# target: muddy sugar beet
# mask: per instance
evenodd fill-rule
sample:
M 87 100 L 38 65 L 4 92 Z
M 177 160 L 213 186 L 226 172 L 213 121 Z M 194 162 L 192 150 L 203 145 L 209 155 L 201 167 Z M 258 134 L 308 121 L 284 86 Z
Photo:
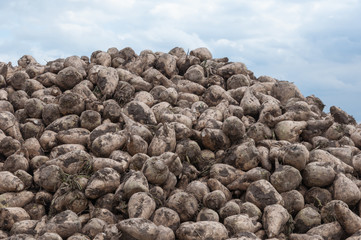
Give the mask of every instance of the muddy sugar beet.
M 179 46 L 166 53 L 147 50 L 137 53 L 128 47 L 123 49 L 111 48 L 106 51 L 95 51 L 88 57 L 72 56 L 40 64 L 31 56 L 25 55 L 19 59 L 17 67 L 0 62 L 0 239 L 34 239 L 159 240 L 292 239 L 358 239 L 361 234 L 361 182 L 358 177 L 361 173 L 361 126 L 343 110 L 333 105 L 326 114 L 321 100 L 314 95 L 305 97 L 294 84 L 267 76 L 257 76 L 241 62 L 229 62 L 228 57 L 215 59 L 207 48 L 196 48 L 187 53 Z

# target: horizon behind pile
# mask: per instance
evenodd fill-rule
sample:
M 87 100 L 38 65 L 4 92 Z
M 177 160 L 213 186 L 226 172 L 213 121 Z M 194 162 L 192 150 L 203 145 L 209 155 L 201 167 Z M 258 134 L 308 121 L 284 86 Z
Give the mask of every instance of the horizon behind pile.
M 335 0 L 307 1 L 266 0 L 254 1 L 211 0 L 206 2 L 198 0 L 179 0 L 170 2 L 163 0 L 146 1 L 138 0 L 123 1 L 105 0 L 65 0 L 60 2 L 36 0 L 33 4 L 26 0 L 3 1 L 0 11 L 1 28 L 0 33 L 0 61 L 16 63 L 23 54 L 32 55 L 40 63 L 74 55 L 81 56 L 88 56 L 96 49 L 105 51 L 110 47 L 124 48 L 131 47 L 139 54 L 143 49 L 165 52 L 177 45 L 187 50 L 206 46 L 216 58 L 226 57 L 235 62 L 242 62 L 258 76 L 265 75 L 295 83 L 305 96 L 315 94 L 326 104 L 326 113 L 331 105 L 337 106 L 354 116 L 357 121 L 361 121 L 361 56 L 361 1 L 350 0 L 340 1 Z

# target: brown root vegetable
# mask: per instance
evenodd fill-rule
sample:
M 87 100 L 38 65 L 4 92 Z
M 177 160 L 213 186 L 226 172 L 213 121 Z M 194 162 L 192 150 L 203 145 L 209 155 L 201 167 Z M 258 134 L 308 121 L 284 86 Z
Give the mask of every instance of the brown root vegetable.
M 23 170 L 18 170 L 13 174 L 17 177 L 23 182 L 25 187 L 24 188 L 25 190 L 31 188 L 33 185 L 33 176 L 27 172 Z
M 119 81 L 119 77 L 117 72 L 115 69 L 111 68 L 104 68 L 100 69 L 97 75 L 97 85 L 100 91 L 105 98 L 109 98 L 112 97 L 115 91 Z
M 30 78 L 28 74 L 24 71 L 18 71 L 13 74 L 8 81 L 9 81 L 10 85 L 16 90 L 25 90 L 25 80 Z
M 152 107 L 155 101 L 153 96 L 150 93 L 146 91 L 140 91 L 135 94 L 134 99 L 135 101 L 139 101 L 144 103 L 150 107 Z
M 172 88 L 167 88 L 159 94 L 159 96 L 158 100 L 164 102 L 168 102 L 172 105 L 175 105 L 177 103 L 178 97 L 178 93 L 175 88 L 171 87 Z
M 299 233 L 305 233 L 310 229 L 321 224 L 321 215 L 314 209 L 310 207 L 307 207 L 298 212 L 298 213 L 295 217 L 294 222 L 295 220 L 295 231 Z
M 324 187 L 329 185 L 332 184 L 334 179 L 335 179 L 336 173 L 330 163 L 320 162 L 314 162 L 307 164 L 305 168 L 302 173 L 303 178 L 303 182 L 306 186 L 313 187 Z
M 127 103 L 130 102 L 135 92 L 135 88 L 130 84 L 128 82 L 122 81 L 120 80 L 118 83 L 114 93 L 113 98 L 118 102 L 120 106 L 122 106 Z
M 190 128 L 188 128 L 185 124 L 176 122 L 171 122 L 170 124 L 174 127 L 176 135 L 176 139 L 177 141 L 186 139 L 190 138 L 193 134 L 193 133 Z
M 199 202 L 203 201 L 204 196 L 211 191 L 209 190 L 208 186 L 204 183 L 196 180 L 191 182 L 187 185 L 187 186 L 185 190 L 187 192 L 194 195 Z
M 356 146 L 360 148 L 361 146 L 361 128 L 357 128 L 351 135 L 352 136 L 350 136 L 355 145 Z
M 92 209 L 92 207 L 89 203 L 89 209 L 91 210 L 89 219 L 90 218 L 96 218 L 100 219 L 104 221 L 108 224 L 114 224 L 117 222 L 117 218 L 116 217 L 112 212 L 107 209 L 101 208 L 96 208 Z
M 64 179 L 65 184 L 60 187 L 53 196 L 53 198 L 50 207 L 50 211 L 53 213 L 58 213 L 66 210 L 70 210 L 78 214 L 84 211 L 88 206 L 88 201 L 83 192 L 79 191 L 86 187 L 81 185 L 81 180 L 76 179 L 72 179 L 68 177 L 68 178 Z M 70 184 L 77 185 L 75 187 Z M 78 188 L 73 190 L 72 188 Z
M 32 99 L 28 99 L 25 103 L 24 109 L 25 109 L 27 115 L 31 118 L 36 118 L 40 119 L 42 116 L 42 112 L 45 105 L 46 104 L 39 99 L 35 98 L 30 98 Z
M 232 236 L 240 232 L 249 232 L 253 233 L 257 231 L 261 228 L 261 223 L 258 222 L 246 215 L 242 214 L 238 214 L 238 215 L 229 216 L 224 220 L 224 224 L 226 227 L 230 232 Z
M 103 102 L 104 107 L 103 112 L 103 117 L 104 119 L 108 119 L 115 123 L 119 122 L 119 119 L 121 115 L 121 108 L 115 100 L 111 99 L 107 100 L 108 101 Z
M 273 204 L 266 207 L 265 206 L 264 213 L 262 219 L 263 225 L 266 231 L 268 237 L 271 238 L 275 237 L 280 234 L 283 229 L 284 227 L 285 229 L 286 224 L 289 220 L 290 216 L 286 209 L 281 206 L 281 205 L 277 204 Z
M 300 211 L 300 210 L 304 208 L 305 203 L 303 195 L 298 191 L 296 190 L 292 190 L 290 191 L 281 193 L 282 198 L 284 202 L 284 206 L 290 214 L 296 213 Z
M 12 172 L 13 173 L 17 171 L 17 170 L 21 170 L 28 171 L 29 167 L 29 163 L 27 159 L 22 155 L 18 154 L 15 153 L 15 154 L 9 156 L 5 161 L 3 166 L 3 170 Z
M 44 215 L 45 217 L 46 213 L 45 206 L 41 204 L 35 203 L 31 203 L 24 206 L 24 210 L 28 213 L 31 219 L 36 220 L 40 220 Z
M 162 225 L 163 226 L 171 228 L 175 232 L 178 228 L 180 224 L 180 220 L 179 216 L 177 212 L 169 208 L 165 207 L 161 207 L 156 210 L 155 211 L 152 218 L 152 221 L 158 226 Z
M 42 119 L 44 124 L 47 125 L 51 124 L 52 123 L 62 116 L 59 109 L 59 105 L 58 104 L 50 103 L 45 105 L 42 111 Z M 60 124 L 58 121 L 57 124 Z M 55 127 L 54 125 L 53 127 Z
M 155 240 L 157 237 L 159 233 L 159 229 L 158 228 L 154 223 L 149 220 L 141 218 L 131 218 L 124 220 L 120 221 L 117 225 L 117 228 L 126 236 L 130 236 L 127 238 L 132 238 L 138 240 Z
M 76 233 L 74 234 L 67 238 L 67 239 L 72 240 L 90 240 L 90 238 L 88 236 L 81 233 Z
M 46 232 L 53 232 L 58 234 L 63 238 L 67 238 L 74 234 L 75 233 L 77 233 L 81 231 L 81 223 L 79 218 L 75 213 L 70 210 L 66 210 L 56 215 L 52 218 L 50 220 L 46 225 Z
M 224 219 L 230 216 L 236 215 L 240 214 L 240 207 L 237 203 L 233 201 L 228 201 L 223 207 L 219 209 L 219 215 L 221 219 Z
M 56 136 L 57 140 L 60 144 L 80 144 L 86 146 L 89 141 L 89 139 L 90 131 L 86 129 L 82 128 L 74 128 L 66 130 L 60 131 L 59 131 Z
M 81 232 L 93 239 L 97 234 L 103 232 L 106 225 L 106 222 L 100 219 L 96 218 L 92 218 L 83 226 Z
M 90 62 L 92 63 L 96 63 L 96 64 L 108 67 L 111 65 L 111 55 L 107 52 L 101 51 L 100 50 L 93 52 L 91 55 Z
M 16 110 L 20 110 L 24 109 L 25 103 L 29 98 L 29 97 L 26 92 L 22 90 L 17 90 L 19 91 L 16 91 L 9 93 L 9 101 L 13 106 L 15 111 Z
M 73 88 L 74 86 L 80 82 L 83 78 L 82 74 L 75 68 L 71 66 L 70 66 L 63 69 L 57 74 L 55 84 L 61 88 L 61 89 L 65 90 Z
M 343 172 L 350 173 L 351 173 L 355 170 L 352 167 L 343 162 L 339 159 L 331 154 L 324 150 L 319 149 L 315 149 L 311 151 L 310 154 L 309 162 L 322 162 L 331 163 L 331 165 L 336 169 L 334 170 L 339 170 Z
M 156 157 L 151 157 L 144 162 L 142 169 L 143 175 L 147 178 L 148 182 L 152 184 L 161 185 L 167 180 L 169 172 L 168 166 L 165 163 L 165 162 L 160 159 Z
M 182 223 L 176 232 L 176 237 L 181 240 L 205 239 L 211 238 L 216 239 L 227 239 L 228 237 L 228 232 L 225 226 L 218 222 L 210 221 L 200 221 L 198 222 L 186 222 Z
M 79 123 L 79 116 L 72 114 L 71 115 L 67 115 L 63 117 L 57 119 L 49 124 L 45 129 L 46 130 L 55 131 L 53 132 L 58 132 L 63 130 L 67 130 L 73 128 L 77 128 Z
M 61 172 L 61 168 L 55 165 L 51 165 L 47 166 L 43 165 L 41 167 L 34 172 L 34 182 L 46 190 L 50 192 L 55 192 L 60 185 L 61 185 L 60 176 Z
M 279 140 L 286 140 L 293 143 L 298 141 L 299 137 L 299 136 L 302 132 L 302 130 L 306 128 L 307 124 L 307 122 L 303 121 L 292 121 L 286 120 L 288 121 L 282 121 L 276 124 L 275 129 L 275 131 L 274 129 L 276 135 Z
M 0 111 L 0 128 L 6 135 L 10 136 L 19 141 L 22 141 L 23 139 L 22 135 L 21 134 L 19 124 L 16 120 L 15 116 L 10 112 L 6 111 L 2 111 L 1 113 Z
M 207 184 L 209 187 L 211 191 L 221 190 L 220 191 L 224 194 L 227 201 L 230 201 L 228 200 L 232 199 L 232 194 L 228 188 L 226 187 L 220 182 L 217 179 L 211 178 L 209 180 L 208 178 Z
M 89 81 L 87 80 L 85 80 L 75 86 L 72 90 L 72 93 L 79 95 L 83 100 L 85 104 L 85 108 L 87 107 L 87 103 L 95 102 L 98 100 L 94 92 L 94 88 L 93 84 Z
M 323 240 L 324 238 L 319 235 L 304 234 L 292 233 L 294 234 L 290 234 L 289 239 L 292 240 Z
M 283 201 L 282 197 L 272 185 L 267 181 L 262 179 L 251 183 L 247 190 L 246 195 L 246 200 L 252 203 L 253 203 L 262 210 L 267 206 L 269 205 L 282 203 Z
M 197 57 L 202 62 L 206 60 L 210 60 L 212 59 L 212 55 L 210 51 L 207 48 L 203 47 L 199 47 L 201 48 L 197 48 L 190 51 L 190 55 L 193 56 Z
M 141 137 L 137 135 L 132 135 L 128 137 L 127 145 L 126 143 L 127 151 L 131 154 L 129 155 L 134 155 L 138 153 L 141 153 L 146 154 L 148 149 L 148 143 Z
M 230 103 L 233 104 L 237 104 L 237 101 L 231 97 L 227 91 L 220 86 L 216 85 L 214 85 L 207 88 L 203 95 L 203 99 L 206 104 L 210 106 L 214 106 L 218 105 L 221 101 L 225 99 L 226 100 Z
M 7 136 L 0 140 L 0 153 L 7 157 L 15 153 L 19 150 L 21 149 L 21 143 L 17 140 L 11 137 Z
M 35 202 L 39 204 L 47 205 L 51 203 L 52 198 L 52 194 L 44 190 L 40 190 L 42 191 L 37 192 L 35 196 Z
M 340 203 L 336 203 L 334 207 L 335 215 L 337 220 L 349 236 L 355 233 L 361 229 L 361 218 L 354 213 L 346 206 Z
M 49 152 L 53 147 L 57 146 L 58 143 L 56 138 L 57 134 L 56 132 L 48 130 L 46 130 L 46 132 L 45 130 L 41 136 L 40 135 L 39 142 L 42 148 L 45 152 Z
M 87 111 L 83 111 L 80 116 L 80 125 L 81 127 L 89 130 L 90 132 L 101 124 L 101 117 L 100 113 L 97 112 L 92 110 L 85 110 Z
M 114 192 L 119 185 L 120 183 L 120 175 L 114 169 L 110 168 L 104 168 L 99 170 L 89 179 L 85 192 L 86 197 L 93 199 L 95 199 L 107 193 Z
M 270 177 L 270 181 L 271 183 L 279 193 L 280 193 L 296 189 L 301 183 L 302 181 L 302 177 L 299 171 L 295 168 L 294 167 L 285 165 L 286 166 L 281 166 L 277 169 L 275 171 Z
M 86 150 L 85 146 L 78 144 L 62 144 L 53 148 L 49 155 L 50 160 L 51 159 L 56 158 L 68 152 L 79 150 L 83 150 L 84 151 Z
M 0 206 L 3 207 L 19 207 L 21 208 L 32 201 L 34 197 L 34 195 L 32 192 L 28 191 L 21 191 L 21 192 L 14 193 L 16 192 L 10 192 L 4 193 L 0 195 Z
M 35 137 L 26 139 L 24 143 L 23 142 L 23 147 L 25 148 L 28 153 L 29 160 L 36 156 L 39 156 L 44 155 L 44 154 L 39 141 Z
M 259 152 L 255 145 L 254 141 L 252 140 L 251 140 L 235 146 L 228 149 L 226 151 L 223 161 L 228 164 L 236 167 L 239 168 L 244 171 L 247 171 L 253 168 L 257 167 L 260 161 Z
M 141 171 L 133 171 L 135 172 L 131 172 L 131 174 L 129 178 L 125 181 L 123 189 L 124 197 L 125 199 L 129 199 L 134 193 L 141 192 L 149 192 L 149 187 L 148 182 L 146 178 Z
M 162 186 L 162 187 L 164 191 L 165 196 L 169 196 L 170 192 L 175 189 L 175 188 L 177 184 L 178 179 L 177 178 L 171 171 L 168 175 L 168 177 L 166 181 Z
M 215 164 L 211 167 L 210 172 L 210 177 L 219 180 L 223 185 L 227 185 L 235 180 L 237 176 L 236 173 L 236 169 L 233 167 L 229 165 L 225 164 Z
M 326 189 L 317 187 L 313 187 L 307 191 L 304 196 L 305 198 L 305 203 L 308 204 L 312 204 L 317 207 L 319 208 L 325 205 L 330 201 L 332 200 L 332 196 L 331 192 Z
M 65 93 L 59 97 L 59 110 L 62 115 L 66 115 L 73 114 L 79 115 L 84 111 L 85 107 L 84 101 L 83 101 L 82 97 L 78 94 L 70 92 L 66 93 Z
M 230 145 L 230 141 L 229 139 L 222 130 L 218 129 L 204 128 L 201 133 L 202 140 L 202 144 L 207 148 L 213 151 L 215 151 L 221 149 L 225 149 L 229 147 Z
M 147 155 L 142 153 L 138 153 L 134 155 L 133 155 L 129 162 L 129 168 L 132 170 L 138 171 L 142 169 L 144 162 L 150 157 Z
M 5 230 L 10 230 L 16 222 L 24 220 L 30 220 L 30 216 L 29 215 L 23 208 L 17 207 L 7 207 L 3 208 L 0 208 L 0 227 Z
M 245 128 L 243 123 L 239 118 L 235 116 L 232 116 L 224 120 L 222 127 L 222 131 L 229 137 L 231 141 L 235 141 L 242 139 L 245 133 Z
M 27 139 L 40 136 L 41 135 L 44 128 L 44 126 L 41 120 L 39 119 L 35 119 L 29 118 L 25 120 L 24 119 L 24 123 L 20 125 L 20 129 L 24 139 Z
M 330 223 L 325 223 L 318 226 L 311 228 L 308 232 L 307 230 L 307 234 L 312 235 L 318 235 L 322 237 L 324 239 L 342 239 L 345 233 L 341 225 L 336 221 L 334 221 Z
M 269 181 L 271 175 L 269 171 L 260 167 L 256 167 L 244 173 L 240 174 L 240 176 L 235 176 L 237 177 L 234 181 L 227 185 L 227 187 L 231 190 L 237 190 L 235 189 L 246 191 L 249 185 L 249 184 L 255 181 L 262 179 Z
M 196 198 L 191 194 L 181 191 L 170 196 L 167 201 L 166 206 L 176 211 L 179 215 L 180 219 L 182 222 L 191 220 L 195 217 L 198 210 L 198 203 Z
M 245 64 L 239 62 L 235 62 L 233 63 L 229 63 L 223 66 L 218 69 L 217 73 L 224 78 L 227 79 L 233 75 L 238 74 L 247 74 L 247 69 L 245 65 Z
M 160 225 L 162 226 L 158 226 L 159 233 L 158 234 L 157 239 L 164 239 L 175 240 L 175 234 L 173 230 L 167 227 Z
M 164 53 L 157 58 L 155 66 L 159 71 L 167 77 L 170 78 L 174 75 L 178 73 L 178 70 L 176 64 L 176 58 L 170 54 Z
M 303 170 L 308 162 L 309 158 L 309 152 L 305 146 L 301 144 L 291 144 L 293 145 L 286 146 L 281 149 L 284 151 L 282 158 L 283 164 L 286 164 L 294 167 L 300 171 Z
M 155 125 L 157 122 L 155 116 L 153 112 L 145 103 L 137 101 L 131 101 L 124 106 L 124 114 L 128 116 L 135 121 L 140 123 L 145 124 Z
M 23 234 L 30 234 L 30 235 L 34 233 L 35 228 L 38 222 L 39 221 L 33 220 L 20 220 L 22 221 L 15 222 L 10 231 L 11 236 L 12 235 Z
M 156 208 L 156 204 L 152 197 L 150 197 L 148 193 L 143 192 L 139 192 L 134 194 L 130 197 L 128 204 L 128 213 L 130 218 L 140 218 L 149 219 L 154 212 Z
M 153 136 L 150 130 L 142 124 L 138 123 L 134 121 L 130 118 L 124 114 L 121 113 L 121 115 L 125 123 L 125 127 L 124 127 L 127 133 L 131 135 L 137 135 L 141 137 L 149 144 L 151 141 L 153 137 Z
M 348 205 L 342 201 L 340 200 L 333 200 L 331 201 L 330 201 L 323 206 L 320 213 L 321 215 L 322 222 L 327 223 L 333 222 L 333 221 L 337 220 L 335 212 L 335 206 L 336 204 L 340 204 L 347 208 L 348 208 Z
M 272 95 L 282 102 L 280 103 L 285 103 L 288 99 L 293 98 L 303 98 L 303 97 L 298 88 L 292 83 L 285 81 L 277 81 L 273 86 L 272 91 Z
M 250 81 L 249 77 L 246 76 L 248 75 L 241 74 L 237 74 L 232 76 L 227 80 L 227 90 L 234 89 L 241 87 L 248 87 L 250 85 Z
M 160 126 L 156 132 L 148 148 L 148 155 L 151 156 L 158 156 L 165 152 L 169 152 L 168 151 L 172 152 L 175 150 L 176 144 L 176 134 L 173 126 L 169 124 L 165 123 Z
M 239 206 L 240 210 L 240 214 L 245 214 L 249 216 L 249 217 L 254 219 L 259 220 L 261 219 L 262 213 L 260 209 L 254 204 L 250 202 L 245 202 L 240 205 Z
M 334 182 L 333 183 L 333 196 L 335 200 L 340 200 L 351 206 L 357 204 L 361 198 L 361 193 L 358 187 L 352 180 L 347 177 L 342 173 L 338 173 L 336 177 Z M 347 189 L 347 191 L 344 190 Z
M 202 221 L 210 221 L 219 222 L 219 218 L 218 214 L 215 210 L 208 208 L 205 207 L 201 209 L 197 215 L 197 219 L 196 217 L 197 222 Z
M 91 146 L 91 150 L 93 154 L 99 157 L 109 157 L 110 154 L 114 151 L 122 148 L 126 142 L 126 136 L 121 133 L 122 132 L 114 133 L 109 132 L 105 134 L 98 137 L 92 142 Z
M 23 190 L 24 188 L 25 187 L 23 182 L 17 177 L 10 172 L 8 171 L 0 171 L 0 194 L 8 192 L 18 192 Z
M 227 200 L 225 195 L 222 191 L 218 190 L 215 190 L 204 195 L 203 199 L 203 203 L 205 207 L 215 210 L 217 210 L 219 209 L 225 204 Z
M 262 123 L 256 122 L 258 123 L 253 124 L 248 128 L 247 132 L 247 136 L 251 138 L 256 142 L 258 142 L 265 139 L 271 139 L 273 135 L 273 133 L 270 128 L 266 125 Z
M 207 122 L 210 120 L 222 121 L 223 119 L 223 115 L 221 111 L 217 109 L 210 108 L 206 110 L 202 112 L 202 113 L 199 117 L 196 126 L 193 128 L 196 130 L 201 130 L 206 127 Z
M 245 115 L 256 116 L 258 116 L 261 108 L 261 105 L 259 101 L 254 95 L 252 91 L 251 91 L 249 87 L 245 92 L 243 97 L 240 103 L 240 105 L 243 109 Z
M 107 168 L 112 168 L 118 172 L 118 173 L 122 173 L 125 171 L 126 167 L 124 163 L 122 162 L 117 161 L 110 158 L 101 158 L 95 157 L 91 162 L 91 163 L 89 167 L 90 168 L 94 171 L 97 171 L 104 168 L 109 167 Z M 84 166 L 86 166 L 85 164 Z
M 348 147 L 332 147 L 324 149 L 334 156 L 338 158 L 347 164 L 351 166 L 353 166 L 352 163 L 352 158 L 354 154 L 352 148 Z
M 107 133 L 114 133 L 120 131 L 120 127 L 118 124 L 112 123 L 104 123 L 96 127 L 92 132 L 91 130 L 90 138 L 90 142 L 93 142 L 96 138 L 101 136 Z

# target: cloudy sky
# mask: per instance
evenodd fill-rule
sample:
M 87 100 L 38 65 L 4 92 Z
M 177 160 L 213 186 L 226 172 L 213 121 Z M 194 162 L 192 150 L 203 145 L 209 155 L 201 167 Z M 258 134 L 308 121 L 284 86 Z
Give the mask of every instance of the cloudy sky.
M 199 47 L 206 47 L 210 49 L 214 57 L 228 57 L 232 61 L 241 61 L 258 76 L 267 75 L 278 79 L 294 82 L 305 96 L 313 94 L 322 99 L 327 106 L 324 111 L 328 112 L 331 105 L 339 106 L 361 122 L 361 0 L 355 0 L 206 0 L 151 0 L 32 0 L 0 0 L 0 61 L 5 62 L 11 61 L 15 66 L 22 55 L 29 54 L 33 56 L 41 63 L 61 57 L 89 55 L 96 50 L 106 50 L 111 47 L 123 48 L 130 46 L 138 53 L 145 49 L 167 52 L 176 46 L 183 47 L 186 51 Z

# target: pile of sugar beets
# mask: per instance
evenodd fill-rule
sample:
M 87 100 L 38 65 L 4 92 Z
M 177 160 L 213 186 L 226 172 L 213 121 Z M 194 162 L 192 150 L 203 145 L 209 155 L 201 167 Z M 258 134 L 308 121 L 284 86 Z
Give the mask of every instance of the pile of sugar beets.
M 0 62 L 0 239 L 81 240 L 91 239 L 102 240 L 165 240 L 178 239 L 183 240 L 320 239 L 361 239 L 361 179 L 361 128 L 352 117 L 338 107 L 332 106 L 329 113 L 323 112 L 324 104 L 315 96 L 304 97 L 293 83 L 266 76 L 257 77 L 241 62 L 229 62 L 227 58 L 214 58 L 207 48 L 197 48 L 188 53 L 178 46 L 167 53 L 144 50 L 138 55 L 130 48 L 93 52 L 90 58 L 73 56 L 40 64 L 31 56 L 25 55 L 18 60 L 18 66 Z

